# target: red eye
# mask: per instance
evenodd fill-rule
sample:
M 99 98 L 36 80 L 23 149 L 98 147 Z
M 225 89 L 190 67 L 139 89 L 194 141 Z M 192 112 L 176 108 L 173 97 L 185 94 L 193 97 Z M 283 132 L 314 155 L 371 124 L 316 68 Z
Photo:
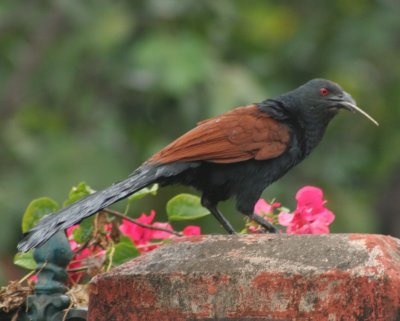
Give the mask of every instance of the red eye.
M 329 94 L 329 90 L 326 88 L 321 88 L 320 91 L 321 96 L 327 96 Z

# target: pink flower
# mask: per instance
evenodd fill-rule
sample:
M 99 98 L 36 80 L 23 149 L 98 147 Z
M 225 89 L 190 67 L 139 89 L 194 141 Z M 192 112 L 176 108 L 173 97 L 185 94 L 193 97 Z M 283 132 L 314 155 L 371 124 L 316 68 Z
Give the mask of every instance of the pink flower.
M 147 252 L 159 247 L 159 244 L 151 243 L 152 241 L 157 240 L 162 240 L 173 237 L 173 234 L 166 231 L 154 230 L 148 228 L 142 227 L 132 222 L 123 219 L 123 222 L 120 226 L 120 231 L 125 235 L 131 238 L 134 244 L 137 245 L 140 252 Z M 136 220 L 139 222 L 154 226 L 155 227 L 160 227 L 169 230 L 173 230 L 172 226 L 168 223 L 156 222 L 152 223 L 155 216 L 155 211 L 151 211 L 150 215 L 143 214 Z
M 28 282 L 37 283 L 38 279 L 38 278 L 37 274 L 35 274 L 33 275 L 28 278 Z
M 155 230 L 153 230 L 152 233 L 151 238 L 153 239 L 157 239 L 161 240 L 165 239 L 170 238 L 172 234 L 165 231 Z M 156 222 L 152 224 L 152 226 L 157 227 L 163 228 L 169 230 L 173 230 L 172 226 L 168 223 L 167 223 Z
M 335 218 L 334 214 L 324 206 L 325 202 L 323 199 L 323 193 L 321 189 L 311 186 L 305 186 L 298 191 L 296 195 L 297 207 L 293 214 L 286 212 L 281 212 L 278 217 L 280 224 L 287 227 L 286 233 L 290 234 L 324 234 L 329 233 L 329 226 Z
M 174 234 L 164 231 L 143 227 L 130 221 L 123 219 L 122 223 L 119 227 L 121 233 L 131 239 L 141 253 L 150 251 L 159 247 L 161 243 L 157 241 L 174 237 Z M 73 238 L 73 232 L 78 226 L 78 224 L 67 229 L 66 233 L 72 250 L 76 252 L 68 267 L 70 269 L 75 269 L 83 266 L 88 265 L 92 262 L 103 259 L 106 252 L 100 247 L 92 246 L 79 250 L 80 246 Z M 140 217 L 136 220 L 137 222 L 168 230 L 173 231 L 172 227 L 169 223 L 153 222 L 156 214 L 155 211 L 151 211 L 149 215 L 142 213 Z M 201 235 L 200 227 L 196 226 L 187 226 L 183 231 L 183 235 Z M 84 274 L 82 271 L 77 271 L 69 274 L 71 281 L 78 282 Z M 104 224 L 104 231 L 107 233 L 105 237 L 111 237 L 109 235 L 112 231 L 112 224 Z
M 183 235 L 187 236 L 194 235 L 201 235 L 201 228 L 198 226 L 187 226 L 182 230 Z
M 280 207 L 280 203 L 275 202 L 271 204 L 270 204 L 264 200 L 265 199 L 260 198 L 255 205 L 254 210 L 254 212 L 258 215 L 264 216 L 268 214 L 272 214 L 274 209 Z
M 94 246 L 90 246 L 83 249 L 75 253 L 68 266 L 67 269 L 76 269 L 89 264 L 90 266 L 90 261 L 92 257 L 97 256 L 100 260 L 106 253 L 106 251 L 98 247 Z M 67 228 L 66 232 L 69 242 L 72 251 L 76 251 L 79 250 L 79 245 L 73 238 L 73 232 L 79 225 L 75 225 Z M 84 272 L 82 271 L 69 272 L 70 280 L 76 283 L 84 276 Z M 106 224 L 105 229 L 109 229 L 111 224 Z
M 80 226 L 78 225 L 74 225 L 72 226 L 71 226 L 66 229 L 66 233 L 68 240 L 72 240 L 73 232 L 73 230 L 77 229 Z
M 247 225 L 247 229 L 248 233 L 259 233 L 260 229 L 260 227 L 258 226 L 253 225 L 249 225 L 248 227 Z
M 153 230 L 148 229 L 140 226 L 124 219 L 119 228 L 122 233 L 127 236 L 130 237 L 133 242 L 137 245 L 143 245 L 149 242 L 152 238 Z M 151 224 L 155 216 L 155 211 L 151 211 L 149 216 L 143 213 L 136 221 L 146 224 Z

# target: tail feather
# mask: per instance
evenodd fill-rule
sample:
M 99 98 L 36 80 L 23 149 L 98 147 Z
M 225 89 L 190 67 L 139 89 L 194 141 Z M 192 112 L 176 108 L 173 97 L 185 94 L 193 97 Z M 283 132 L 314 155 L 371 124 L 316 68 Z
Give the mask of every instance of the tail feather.
M 46 216 L 33 228 L 26 233 L 18 245 L 18 250 L 26 252 L 31 248 L 37 247 L 41 245 L 57 232 L 67 228 L 96 213 L 102 209 L 120 200 L 157 181 L 160 175 L 160 171 L 153 167 L 149 167 L 143 166 L 134 172 L 125 180 L 118 182 L 103 190 L 90 195 L 66 207 L 55 213 Z

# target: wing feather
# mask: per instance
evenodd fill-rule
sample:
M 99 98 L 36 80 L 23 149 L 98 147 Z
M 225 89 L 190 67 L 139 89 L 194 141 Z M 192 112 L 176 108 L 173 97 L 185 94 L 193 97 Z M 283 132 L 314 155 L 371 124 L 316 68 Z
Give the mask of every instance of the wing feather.
M 230 163 L 243 161 L 251 159 L 264 160 L 277 157 L 285 151 L 290 141 L 290 135 L 289 128 L 285 125 L 272 118 L 266 113 L 260 110 L 254 105 L 250 105 L 245 107 L 239 107 L 222 115 L 199 122 L 197 126 L 167 146 L 148 160 L 149 162 L 168 163 L 179 161 L 205 161 L 217 163 Z

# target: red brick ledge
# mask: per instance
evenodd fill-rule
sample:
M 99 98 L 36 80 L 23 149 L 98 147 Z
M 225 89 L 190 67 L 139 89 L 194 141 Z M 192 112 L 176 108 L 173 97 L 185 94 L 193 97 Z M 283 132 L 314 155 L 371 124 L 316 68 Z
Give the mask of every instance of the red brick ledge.
M 231 321 L 292 320 L 364 321 L 373 320 L 400 320 L 400 240 L 388 236 L 355 234 L 332 234 L 328 235 L 275 235 L 205 236 L 185 238 L 140 257 L 92 280 L 90 288 L 89 321 L 140 321 L 227 320 Z

